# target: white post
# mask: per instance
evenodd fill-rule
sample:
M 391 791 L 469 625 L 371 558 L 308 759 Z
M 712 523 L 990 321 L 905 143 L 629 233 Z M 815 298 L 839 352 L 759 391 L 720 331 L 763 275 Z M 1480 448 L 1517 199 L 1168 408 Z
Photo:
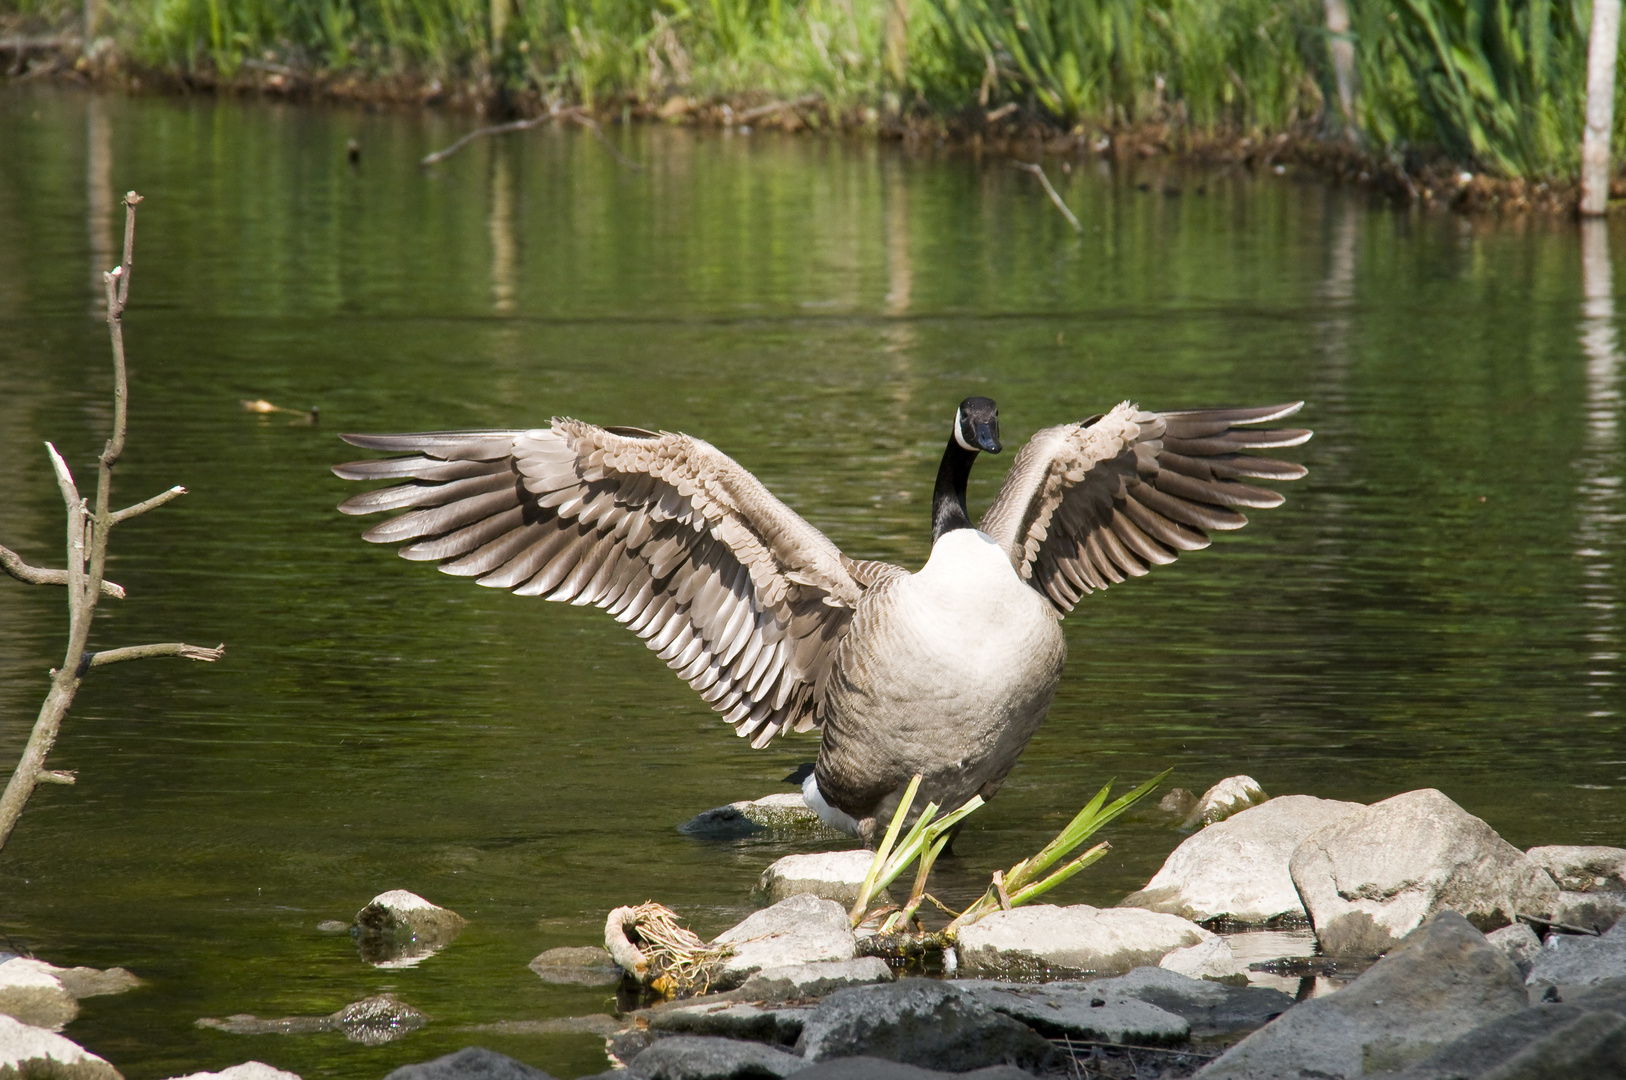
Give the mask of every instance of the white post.
M 1596 216 L 1605 213 L 1608 198 L 1610 169 L 1610 140 L 1613 123 L 1613 104 L 1621 8 L 1620 0 L 1594 0 L 1592 24 L 1589 40 L 1587 93 L 1581 168 L 1582 191 L 1580 211 L 1583 216 Z

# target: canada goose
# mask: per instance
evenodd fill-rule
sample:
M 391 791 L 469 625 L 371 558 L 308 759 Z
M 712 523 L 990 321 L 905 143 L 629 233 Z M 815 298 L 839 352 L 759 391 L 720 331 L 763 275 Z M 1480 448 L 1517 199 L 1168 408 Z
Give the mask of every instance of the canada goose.
M 872 845 L 913 774 L 924 774 L 921 796 L 949 809 L 996 792 L 1050 707 L 1066 655 L 1060 620 L 1082 596 L 1209 545 L 1206 530 L 1241 528 L 1247 521 L 1234 507 L 1277 507 L 1284 497 L 1240 479 L 1294 480 L 1307 472 L 1298 464 L 1239 452 L 1301 444 L 1310 431 L 1254 427 L 1291 415 L 1302 405 L 1151 413 L 1125 402 L 1102 416 L 1040 430 L 1024 448 L 977 529 L 966 511 L 966 482 L 978 453 L 1001 451 L 996 404 L 969 396 L 956 412 L 934 487 L 931 557 L 917 574 L 884 562 L 852 560 L 727 455 L 693 436 L 559 419 L 538 429 L 342 436 L 356 447 L 410 455 L 353 462 L 332 469 L 343 479 L 406 481 L 355 496 L 339 506 L 347 515 L 408 509 L 363 534 L 377 543 L 412 541 L 399 554 L 488 586 L 603 608 L 636 633 L 756 748 L 785 732 L 823 728 L 817 764 L 802 786 L 805 800 L 828 822 Z

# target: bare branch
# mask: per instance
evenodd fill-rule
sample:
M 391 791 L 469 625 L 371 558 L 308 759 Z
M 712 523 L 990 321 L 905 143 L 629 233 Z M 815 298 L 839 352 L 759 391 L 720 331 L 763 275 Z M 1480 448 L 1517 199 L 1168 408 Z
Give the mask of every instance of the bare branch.
M 42 770 L 38 776 L 38 782 L 72 786 L 76 783 L 76 772 L 72 770 Z
M 484 127 L 468 133 L 444 149 L 425 156 L 419 163 L 423 168 L 445 160 L 477 138 L 531 129 L 553 120 L 564 119 L 571 120 L 590 131 L 621 165 L 642 172 L 642 165 L 625 157 L 609 141 L 598 124 L 580 107 L 560 108 L 555 104 L 548 112 L 535 117 Z
M 165 504 L 187 493 L 187 489 L 179 484 L 157 495 L 111 514 L 108 520 L 110 525 L 115 525 L 123 521 L 147 512 Z
M 214 648 L 201 647 L 184 643 L 159 643 L 146 645 L 126 647 L 87 654 L 80 666 L 86 669 L 124 661 L 171 656 L 205 662 L 213 662 L 223 657 L 224 643 Z
M 66 505 L 70 508 L 79 505 L 82 501 L 70 470 L 52 443 L 48 442 L 46 444 L 55 475 Z
M 1081 224 L 1056 191 L 1041 166 L 1037 164 L 1017 161 L 1013 161 L 1013 166 L 1038 176 L 1047 194 L 1052 202 L 1063 215 L 1077 233 L 1083 233 Z
M 0 569 L 4 569 L 11 577 L 27 583 L 46 585 L 66 585 L 70 582 L 67 570 L 35 567 L 28 564 L 16 553 L 0 544 Z M 103 581 L 101 585 L 102 595 L 123 600 L 126 596 L 125 588 L 115 583 Z
M 133 268 L 134 244 L 135 206 L 144 199 L 131 189 L 122 200 L 127 208 L 122 267 L 123 271 L 118 298 L 118 308 L 121 315 L 127 301 L 131 272 Z

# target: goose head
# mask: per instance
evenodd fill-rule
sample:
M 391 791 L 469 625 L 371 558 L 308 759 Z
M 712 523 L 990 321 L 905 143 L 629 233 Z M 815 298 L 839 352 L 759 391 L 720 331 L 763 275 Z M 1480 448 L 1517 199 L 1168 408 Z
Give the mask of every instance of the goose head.
M 949 531 L 973 527 L 966 506 L 966 486 L 972 464 L 979 452 L 998 453 L 1001 449 L 997 404 L 988 397 L 966 397 L 957 408 L 950 435 L 940 466 L 933 497 L 933 544 Z

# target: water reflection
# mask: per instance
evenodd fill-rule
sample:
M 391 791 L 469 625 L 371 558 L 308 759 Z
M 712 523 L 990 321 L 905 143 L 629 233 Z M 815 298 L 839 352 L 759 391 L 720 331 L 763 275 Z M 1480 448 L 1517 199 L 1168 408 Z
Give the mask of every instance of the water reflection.
M 91 309 L 96 316 L 102 316 L 106 309 L 104 274 L 115 266 L 121 253 L 116 254 L 113 216 L 115 200 L 112 176 L 113 166 L 112 124 L 107 111 L 107 102 L 98 95 L 88 99 L 86 114 L 86 216 L 90 255 Z
M 1585 440 L 1579 468 L 1582 475 L 1578 488 L 1579 525 L 1577 555 L 1582 561 L 1583 606 L 1592 614 L 1592 625 L 1585 635 L 1592 646 L 1586 684 L 1592 689 L 1595 708 L 1589 715 L 1604 717 L 1615 715 L 1613 694 L 1618 674 L 1619 597 L 1615 582 L 1615 568 L 1621 540 L 1621 459 L 1618 435 L 1621 398 L 1618 385 L 1620 358 L 1615 315 L 1607 223 L 1601 219 L 1588 219 L 1581 224 L 1583 294 L 1580 342 L 1586 359 Z
M 515 301 L 518 255 L 516 232 L 517 181 L 509 147 L 504 143 L 493 147 L 491 151 L 488 231 L 491 245 L 492 308 L 499 315 L 513 312 Z

